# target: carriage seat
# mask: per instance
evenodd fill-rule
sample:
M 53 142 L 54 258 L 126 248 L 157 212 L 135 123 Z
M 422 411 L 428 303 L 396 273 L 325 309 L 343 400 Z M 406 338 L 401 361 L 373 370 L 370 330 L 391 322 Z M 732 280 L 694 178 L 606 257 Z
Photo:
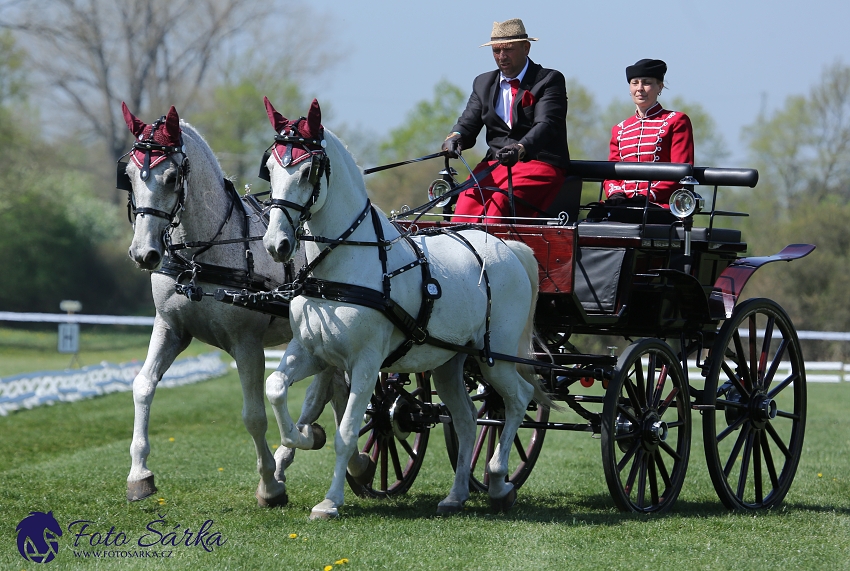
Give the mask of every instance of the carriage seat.
M 569 216 L 568 221 L 570 224 L 574 223 L 578 220 L 581 202 L 582 184 L 582 178 L 578 176 L 567 176 L 554 200 L 545 211 L 545 217 L 550 218 L 557 218 L 561 212 L 565 212 Z
M 630 224 L 614 222 L 584 222 L 578 224 L 578 237 L 607 238 L 640 238 L 658 240 L 668 240 L 671 236 L 671 226 L 666 224 L 648 224 L 644 226 L 640 224 Z M 693 227 L 691 234 L 692 241 L 697 241 L 719 243 L 741 243 L 741 234 L 739 230 L 720 228 L 712 228 L 709 234 L 709 229 L 702 227 Z M 684 240 L 684 231 L 683 227 L 675 226 L 674 231 L 674 239 Z

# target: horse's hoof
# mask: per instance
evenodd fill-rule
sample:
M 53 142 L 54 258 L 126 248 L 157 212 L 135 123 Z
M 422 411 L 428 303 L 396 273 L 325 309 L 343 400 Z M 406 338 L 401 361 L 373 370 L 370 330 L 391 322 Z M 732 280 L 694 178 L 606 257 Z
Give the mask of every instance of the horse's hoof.
M 312 426 L 313 440 L 312 450 L 317 450 L 323 448 L 326 443 L 327 439 L 324 429 L 319 425 L 313 422 Z
M 437 508 L 437 512 L 436 512 L 438 516 L 447 516 L 454 515 L 460 513 L 464 510 L 463 502 L 440 502 Z
M 349 473 L 354 481 L 360 486 L 365 487 L 371 486 L 376 472 L 377 464 L 369 456 L 364 454 L 368 462 L 365 470 L 358 475 L 354 475 Z
M 311 520 L 329 520 L 338 518 L 339 516 L 338 508 L 334 506 L 332 502 L 326 499 L 312 509 L 309 518 Z
M 270 508 L 283 507 L 288 504 L 288 495 L 285 491 L 280 494 L 272 498 L 265 499 L 258 495 L 255 496 L 258 502 L 258 506 L 262 508 Z
M 516 487 L 513 487 L 506 495 L 500 498 L 490 498 L 490 504 L 492 509 L 497 512 L 505 512 L 511 509 L 516 504 L 517 498 L 517 494 Z
M 128 481 L 127 486 L 127 500 L 131 502 L 134 501 L 139 501 L 152 495 L 158 491 L 157 487 L 154 484 L 154 476 L 153 474 L 141 480 L 133 481 Z

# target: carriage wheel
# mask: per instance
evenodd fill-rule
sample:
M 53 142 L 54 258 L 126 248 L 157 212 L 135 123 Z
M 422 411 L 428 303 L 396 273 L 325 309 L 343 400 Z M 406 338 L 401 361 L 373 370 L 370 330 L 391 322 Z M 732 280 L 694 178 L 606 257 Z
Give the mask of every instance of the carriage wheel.
M 659 339 L 643 339 L 629 346 L 619 358 L 613 379 L 609 383 L 605 396 L 601 422 L 601 439 L 603 466 L 608 487 L 615 504 L 620 510 L 646 513 L 667 511 L 673 505 L 682 487 L 689 459 L 691 426 L 689 392 L 680 363 L 670 347 Z
M 522 486 L 528 478 L 539 456 L 546 432 L 545 428 L 526 428 L 520 427 L 514 439 L 514 449 L 509 457 L 508 474 L 508 481 L 518 488 Z M 502 426 L 478 424 L 471 462 L 470 491 L 487 491 L 489 484 L 489 476 L 487 466 L 502 433 Z M 476 393 L 471 396 L 478 410 L 477 417 L 478 421 L 496 420 L 502 422 L 505 418 L 504 403 L 499 393 L 487 384 L 479 384 Z M 448 454 L 452 466 L 456 471 L 458 451 L 457 437 L 453 424 L 448 424 L 444 432 Z M 534 410 L 530 410 L 525 414 L 523 422 L 548 423 L 550 408 L 533 404 Z
M 797 335 L 787 315 L 779 305 L 768 299 L 751 299 L 737 306 L 732 315 L 722 326 L 711 350 L 709 373 L 705 383 L 704 404 L 715 407 L 704 411 L 703 428 L 707 464 L 715 488 L 722 503 L 730 509 L 749 509 L 770 508 L 780 503 L 788 492 L 796 472 L 803 444 L 806 414 L 806 383 L 803 357 Z
M 375 466 L 374 474 L 370 482 L 358 483 L 354 477 L 347 473 L 346 478 L 353 492 L 360 497 L 383 498 L 406 493 L 417 476 L 422 464 L 429 437 L 430 429 L 427 425 L 414 424 L 410 414 L 416 412 L 417 403 L 431 403 L 430 372 L 415 374 L 415 387 L 404 387 L 402 383 L 406 376 L 381 374 L 365 416 L 365 422 L 359 433 L 362 453 L 368 455 Z M 407 389 L 409 396 L 405 393 L 402 389 Z

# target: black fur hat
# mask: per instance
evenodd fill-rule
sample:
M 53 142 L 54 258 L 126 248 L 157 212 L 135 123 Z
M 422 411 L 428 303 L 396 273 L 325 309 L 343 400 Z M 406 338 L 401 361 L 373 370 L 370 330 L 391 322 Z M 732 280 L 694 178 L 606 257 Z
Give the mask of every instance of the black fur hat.
M 664 61 L 655 59 L 641 59 L 633 65 L 627 67 L 626 70 L 627 81 L 630 82 L 633 78 L 640 77 L 653 77 L 663 82 L 665 74 L 667 70 L 667 66 Z

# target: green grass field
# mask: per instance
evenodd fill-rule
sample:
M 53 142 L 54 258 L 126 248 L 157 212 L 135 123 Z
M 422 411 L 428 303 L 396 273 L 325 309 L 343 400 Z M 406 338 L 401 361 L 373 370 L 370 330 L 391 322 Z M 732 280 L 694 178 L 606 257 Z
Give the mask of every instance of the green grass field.
M 325 496 L 334 460 L 332 444 L 319 451 L 299 452 L 287 475 L 290 504 L 282 509 L 259 509 L 253 496 L 257 481 L 254 451 L 240 418 L 241 393 L 235 371 L 224 377 L 190 386 L 157 391 L 151 422 L 152 452 L 149 463 L 160 491 L 152 498 L 129 505 L 125 499 L 133 410 L 131 393 L 121 393 L 81 402 L 44 407 L 0 417 L 0 570 L 31 570 L 39 565 L 23 560 L 16 547 L 16 525 L 31 511 L 52 511 L 64 532 L 56 559 L 44 565 L 45 569 L 229 569 L 334 570 L 559 569 L 850 569 L 850 399 L 850 384 L 810 384 L 806 444 L 796 479 L 782 507 L 767 513 L 730 513 L 722 507 L 713 490 L 702 454 L 701 428 L 696 414 L 690 468 L 680 498 L 669 515 L 649 517 L 616 512 L 609 497 L 602 470 L 599 441 L 583 433 L 550 433 L 530 479 L 520 491 L 517 507 L 505 515 L 492 514 L 485 496 L 473 495 L 463 516 L 435 518 L 436 504 L 449 490 L 452 474 L 440 428 L 433 429 L 423 469 L 408 495 L 387 501 L 361 499 L 348 492 L 338 521 L 312 522 L 307 519 L 311 507 Z M 156 546 L 167 558 L 80 557 L 85 551 L 139 551 L 138 539 L 148 543 L 174 530 L 181 539 L 187 527 L 194 533 L 209 519 L 208 533 L 218 532 L 223 544 L 208 552 L 198 545 Z M 45 340 L 40 351 L 25 334 L 0 334 L 0 370 L 3 376 L 18 373 L 31 357 L 30 370 L 43 369 L 55 347 Z M 95 362 L 143 359 L 147 336 L 134 334 L 117 349 L 105 347 Z M 103 539 L 114 525 L 111 537 L 128 539 L 127 545 L 91 548 L 89 542 Z M 75 520 L 88 520 L 92 535 L 75 536 L 66 529 Z M 302 382 L 293 390 L 292 409 L 297 413 L 304 387 Z M 320 421 L 327 427 L 333 426 L 328 411 Z M 269 443 L 278 441 L 277 429 L 269 431 Z M 200 344 L 189 351 L 203 352 L 210 349 Z

